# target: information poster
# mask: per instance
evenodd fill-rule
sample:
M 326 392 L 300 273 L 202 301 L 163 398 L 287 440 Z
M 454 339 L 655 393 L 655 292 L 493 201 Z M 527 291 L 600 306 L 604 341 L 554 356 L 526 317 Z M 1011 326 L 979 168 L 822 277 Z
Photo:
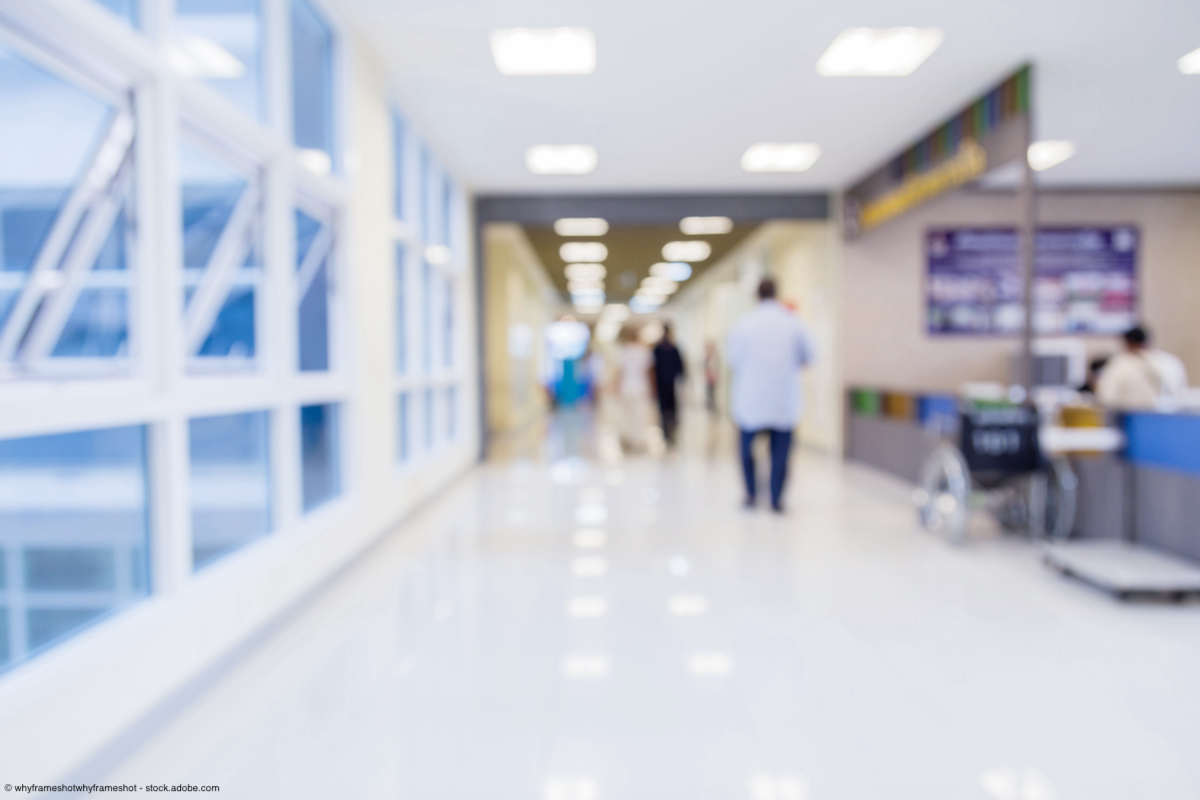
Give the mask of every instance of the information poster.
M 1111 334 L 1123 332 L 1137 321 L 1136 261 L 1139 239 L 1137 228 L 1130 227 L 1040 228 L 1036 240 L 1034 295 L 1034 328 L 1038 334 Z M 933 229 L 927 233 L 927 330 L 934 335 L 1002 335 L 1019 333 L 1024 327 L 1024 314 L 1015 229 L 982 228 L 974 229 Z

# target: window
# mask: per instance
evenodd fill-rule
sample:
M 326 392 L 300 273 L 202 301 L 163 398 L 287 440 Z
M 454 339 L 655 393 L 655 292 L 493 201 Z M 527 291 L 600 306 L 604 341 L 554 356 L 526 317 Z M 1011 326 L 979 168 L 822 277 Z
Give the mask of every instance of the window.
M 0 581 L 0 669 L 14 664 L 149 593 L 146 450 L 144 427 L 134 426 L 0 440 Z
M 448 369 L 453 367 L 454 357 L 454 339 L 453 335 L 454 319 L 454 282 L 452 276 L 446 275 L 444 282 L 444 293 L 442 313 L 443 320 L 442 341 L 443 366 Z
M 261 84 L 262 20 L 258 0 L 175 0 L 176 13 L 173 29 L 173 40 L 167 49 L 167 57 L 172 67 L 182 75 L 205 81 L 254 118 L 261 119 L 264 113 Z
M 327 404 L 301 407 L 302 498 L 303 508 L 306 512 L 315 508 L 340 494 L 339 418 L 339 406 L 335 404 Z
M 193 419 L 189 423 L 190 484 L 193 568 L 197 569 L 255 539 L 267 534 L 271 528 L 270 479 L 268 463 L 268 412 L 251 412 Z
M 451 241 L 454 192 L 452 184 L 448 176 L 443 175 L 440 183 L 441 193 L 441 201 L 439 209 L 440 231 L 438 243 L 449 246 Z
M 129 309 L 132 286 L 131 254 L 134 117 L 124 100 L 99 97 L 48 72 L 0 45 L 0 107 L 4 108 L 5 147 L 0 148 L 0 375 L 75 372 L 126 367 L 129 353 Z
M 305 164 L 318 173 L 332 172 L 334 147 L 333 136 L 333 100 L 332 81 L 333 35 L 325 21 L 308 0 L 292 0 L 292 44 L 293 134 L 295 143 L 301 149 Z
M 435 439 L 435 433 L 434 418 L 435 414 L 434 397 L 434 389 L 425 389 L 423 406 L 424 410 L 424 446 L 426 450 L 432 450 Z
M 421 321 L 422 325 L 421 333 L 422 363 L 423 371 L 427 374 L 432 373 L 433 351 L 432 333 L 433 321 L 433 290 L 432 283 L 433 279 L 432 268 L 428 262 L 423 260 L 422 265 L 421 305 L 422 311 Z
M 329 344 L 329 297 L 332 285 L 329 266 L 334 240 L 332 221 L 296 210 L 296 232 L 298 320 L 299 370 L 304 371 L 323 371 L 330 369 Z
M 138 26 L 137 0 L 98 0 L 99 3 L 127 21 L 134 27 Z
M 259 181 L 253 170 L 240 169 L 195 145 L 183 143 L 180 149 L 180 172 L 182 184 L 185 347 L 194 369 L 253 367 L 256 354 L 257 302 L 263 274 L 260 239 L 261 217 Z
M 457 396 L 456 387 L 450 386 L 445 390 L 446 398 L 446 435 L 448 440 L 453 440 L 457 435 Z
M 397 421 L 397 452 L 399 461 L 407 462 L 411 456 L 410 439 L 410 409 L 411 401 L 409 392 L 403 392 L 398 396 Z
M 407 170 L 406 169 L 406 131 L 403 120 L 398 113 L 393 112 L 392 116 L 393 128 L 393 148 L 394 206 L 393 210 L 395 218 L 401 220 L 405 219 L 406 204 L 405 199 Z
M 420 176 L 419 187 L 421 207 L 420 211 L 421 235 L 426 244 L 434 243 L 434 211 L 436 207 L 436 202 L 432 198 L 435 165 L 427 148 L 423 146 L 420 149 Z
M 406 310 L 407 296 L 407 278 L 406 249 L 403 244 L 397 244 L 395 251 L 395 283 L 396 287 L 395 304 L 396 368 L 399 375 L 407 373 L 408 351 L 408 338 L 407 333 L 408 315 Z

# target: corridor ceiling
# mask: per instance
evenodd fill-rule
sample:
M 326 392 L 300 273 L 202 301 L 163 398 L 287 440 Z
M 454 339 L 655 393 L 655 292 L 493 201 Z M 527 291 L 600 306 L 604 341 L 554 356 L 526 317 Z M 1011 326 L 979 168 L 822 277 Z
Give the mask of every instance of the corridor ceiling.
M 1190 0 L 1017 0 L 864 0 L 840 3 L 769 0 L 706 4 L 679 0 L 500 0 L 441 0 L 340 0 L 352 25 L 372 41 L 385 63 L 404 109 L 459 178 L 476 191 L 496 193 L 651 191 L 810 191 L 842 189 L 1025 62 L 1035 64 L 1036 138 L 1074 140 L 1077 156 L 1039 175 L 1044 186 L 1082 187 L 1200 186 L 1200 75 L 1180 75 L 1175 61 L 1200 46 L 1200 2 Z M 912 76 L 904 78 L 828 78 L 815 73 L 817 59 L 842 29 L 853 26 L 933 26 L 945 30 L 945 42 Z M 598 68 L 589 76 L 503 77 L 494 66 L 487 41 L 491 28 L 510 27 L 591 27 L 598 41 Z M 738 161 L 749 144 L 767 141 L 810 141 L 821 145 L 822 157 L 810 171 L 797 174 L 745 174 Z M 599 165 L 591 175 L 538 177 L 527 172 L 523 159 L 527 146 L 584 142 L 598 148 Z

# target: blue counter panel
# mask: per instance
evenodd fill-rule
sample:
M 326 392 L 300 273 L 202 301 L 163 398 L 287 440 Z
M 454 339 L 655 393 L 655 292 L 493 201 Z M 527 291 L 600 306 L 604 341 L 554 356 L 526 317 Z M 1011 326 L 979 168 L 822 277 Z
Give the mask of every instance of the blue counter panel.
M 1200 416 L 1187 414 L 1132 413 L 1125 416 L 1124 426 L 1127 439 L 1126 458 L 1133 463 L 1161 467 L 1200 476 Z

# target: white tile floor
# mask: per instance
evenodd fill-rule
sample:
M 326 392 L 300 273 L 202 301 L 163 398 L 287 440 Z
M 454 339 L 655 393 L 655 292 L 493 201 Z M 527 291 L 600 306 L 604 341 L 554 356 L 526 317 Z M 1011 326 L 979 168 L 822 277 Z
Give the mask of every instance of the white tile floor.
M 726 459 L 633 459 L 616 467 L 578 462 L 497 464 L 479 468 L 396 533 L 114 771 L 111 780 L 218 783 L 224 798 L 412 798 L 416 800 L 987 800 L 1194 800 L 1200 797 L 1200 607 L 1120 603 L 1048 572 L 1025 541 L 990 535 L 957 550 L 917 530 L 904 485 L 863 469 L 807 455 L 797 460 L 788 517 L 741 511 L 735 466 Z

